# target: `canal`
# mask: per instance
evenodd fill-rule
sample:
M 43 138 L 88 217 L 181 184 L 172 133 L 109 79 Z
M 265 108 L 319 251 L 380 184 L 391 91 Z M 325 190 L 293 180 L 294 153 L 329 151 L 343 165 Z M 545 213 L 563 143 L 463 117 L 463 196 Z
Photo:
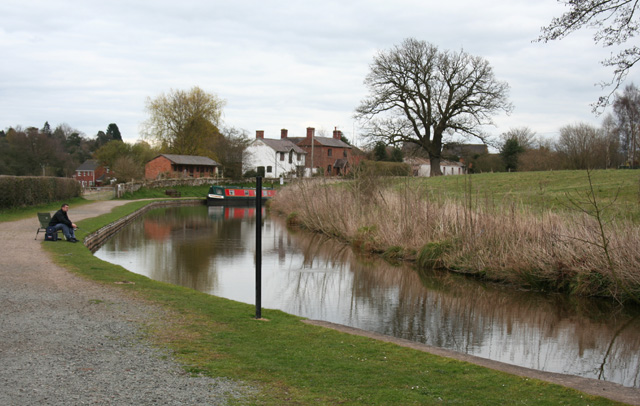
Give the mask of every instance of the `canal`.
M 311 319 L 323 320 L 411 340 L 493 360 L 540 370 L 605 380 L 632 387 L 640 387 L 640 311 L 611 302 L 521 291 L 484 283 L 447 273 L 419 273 L 407 266 L 392 265 L 376 257 L 359 256 L 346 246 L 312 233 L 288 231 L 282 219 L 264 214 L 263 218 L 262 307 L 277 309 Z M 243 208 L 195 206 L 153 209 L 132 221 L 95 252 L 97 257 L 153 279 L 184 286 L 214 295 L 255 305 L 255 208 Z

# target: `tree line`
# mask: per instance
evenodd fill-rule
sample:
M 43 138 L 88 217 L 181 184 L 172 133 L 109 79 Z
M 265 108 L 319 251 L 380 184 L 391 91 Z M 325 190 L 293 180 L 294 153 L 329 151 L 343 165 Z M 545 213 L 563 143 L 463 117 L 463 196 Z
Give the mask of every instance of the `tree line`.
M 159 154 L 197 155 L 210 157 L 220 165 L 226 177 L 237 178 L 241 177 L 242 153 L 249 141 L 247 132 L 230 127 L 222 127 L 220 119 L 225 102 L 216 95 L 195 87 L 187 91 L 175 90 L 147 100 L 146 109 L 149 117 L 143 124 L 142 138 L 134 144 L 124 142 L 116 123 L 108 124 L 106 131 L 99 131 L 94 137 L 90 137 L 66 124 L 60 124 L 53 131 L 47 121 L 42 128 L 16 126 L 0 132 L 0 174 L 19 176 L 45 176 L 70 177 L 80 165 L 88 159 L 95 159 L 100 164 L 111 169 L 115 181 L 122 182 L 144 178 L 144 164 Z
M 0 130 L 0 174 L 19 176 L 46 176 L 69 177 L 81 163 L 92 157 L 95 152 L 110 141 L 116 140 L 122 142 L 121 134 L 116 124 L 112 123 L 108 125 L 106 131 L 99 131 L 95 137 L 88 137 L 83 133 L 67 124 L 61 124 L 52 129 L 49 123 L 45 122 L 42 128 L 32 127 L 24 128 L 20 126 L 12 127 L 5 130 Z
M 640 167 L 640 140 L 638 132 L 640 128 L 640 90 L 633 84 L 628 84 L 622 93 L 616 93 L 613 97 L 611 112 L 604 116 L 600 127 L 585 123 L 577 123 L 564 126 L 559 130 L 559 137 L 555 140 L 546 140 L 538 136 L 529 127 L 524 127 L 512 129 L 501 135 L 499 156 L 485 157 L 476 162 L 476 170 L 486 170 L 528 171 L 560 169 L 589 169 L 634 168 Z

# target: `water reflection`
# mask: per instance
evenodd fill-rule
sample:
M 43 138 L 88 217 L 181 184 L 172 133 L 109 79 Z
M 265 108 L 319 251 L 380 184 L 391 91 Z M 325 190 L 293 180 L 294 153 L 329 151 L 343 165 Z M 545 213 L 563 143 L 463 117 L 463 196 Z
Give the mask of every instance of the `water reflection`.
M 320 319 L 421 342 L 499 361 L 547 371 L 571 374 L 617 382 L 627 386 L 640 387 L 640 324 L 639 313 L 605 302 L 513 291 L 483 284 L 445 273 L 420 274 L 406 267 L 395 267 L 379 260 L 355 255 L 349 248 L 316 235 L 302 232 L 288 232 L 280 219 L 263 216 L 263 306 L 314 319 Z M 255 208 L 195 207 L 158 209 L 151 211 L 125 228 L 96 252 L 96 256 L 157 280 L 182 285 L 219 296 L 254 304 Z

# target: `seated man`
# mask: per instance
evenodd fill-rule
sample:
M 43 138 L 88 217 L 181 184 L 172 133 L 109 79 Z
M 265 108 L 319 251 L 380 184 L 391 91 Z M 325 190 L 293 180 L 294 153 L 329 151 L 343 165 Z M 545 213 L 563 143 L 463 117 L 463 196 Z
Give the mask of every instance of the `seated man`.
M 49 226 L 55 227 L 56 231 L 61 229 L 67 241 L 75 243 L 77 240 L 75 237 L 74 231 L 77 227 L 76 224 L 71 222 L 68 217 L 67 213 L 69 208 L 69 204 L 63 204 L 60 209 L 52 216 Z

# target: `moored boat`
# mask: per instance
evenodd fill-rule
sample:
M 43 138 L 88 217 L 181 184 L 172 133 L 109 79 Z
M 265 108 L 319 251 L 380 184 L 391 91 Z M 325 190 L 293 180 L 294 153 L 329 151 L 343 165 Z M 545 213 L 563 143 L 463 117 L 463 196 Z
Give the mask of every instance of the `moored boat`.
M 246 205 L 256 201 L 256 188 L 247 188 L 232 186 L 228 186 L 212 185 L 207 195 L 207 206 L 234 205 Z M 262 205 L 267 200 L 275 196 L 275 190 L 271 188 L 262 188 Z

